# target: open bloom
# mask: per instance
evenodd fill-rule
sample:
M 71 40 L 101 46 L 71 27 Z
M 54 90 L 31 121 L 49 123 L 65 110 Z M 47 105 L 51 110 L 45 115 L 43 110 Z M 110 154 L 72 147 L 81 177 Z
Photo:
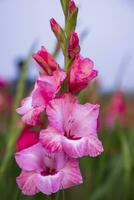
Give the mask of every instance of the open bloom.
M 88 86 L 89 81 L 90 81 L 96 77 L 97 75 L 97 71 L 93 69 L 94 65 L 93 61 L 92 61 L 88 58 L 83 58 L 82 56 L 78 55 L 77 55 L 70 68 L 69 79 L 68 81 L 69 85 L 70 92 L 74 93 L 78 93 L 81 90 Z
M 46 73 L 47 74 L 49 75 L 53 73 L 52 72 L 59 68 L 59 66 L 57 62 L 56 62 L 54 58 L 45 48 L 45 47 L 42 46 L 40 51 L 39 51 L 35 54 L 33 54 L 33 57 L 35 60 Z
M 31 147 L 16 153 L 15 157 L 18 164 L 22 170 L 21 174 L 17 178 L 17 183 L 23 194 L 28 195 L 34 195 L 40 191 L 45 194 L 49 195 L 52 193 L 56 193 L 58 190 L 68 188 L 82 183 L 82 178 L 80 172 L 79 165 L 76 159 L 69 158 L 66 154 L 62 153 L 64 152 L 54 154 L 50 154 L 42 147 L 40 143 L 36 144 Z
M 21 150 L 29 147 L 39 142 L 39 132 L 35 131 L 33 131 L 31 130 L 31 126 L 27 125 L 26 124 L 20 135 L 17 141 L 16 147 L 17 149 L 17 151 L 21 151 Z
M 22 119 L 23 122 L 28 124 L 31 125 L 36 125 L 39 119 L 40 113 L 43 112 L 46 107 L 47 103 L 55 97 L 59 90 L 60 90 L 62 81 L 65 79 L 66 75 L 64 71 L 59 69 L 55 71 L 54 70 L 53 75 L 50 76 L 48 75 L 39 74 L 39 76 L 35 84 L 34 90 L 32 92 L 30 96 L 24 99 L 23 100 L 21 103 L 21 107 L 19 107 L 16 112 L 23 116 Z
M 97 136 L 97 122 L 99 111 L 99 105 L 95 105 L 88 103 L 83 105 L 79 104 L 75 97 L 70 94 L 65 94 L 60 98 L 58 98 L 51 101 L 49 103 L 46 110 L 48 117 L 49 127 L 46 129 L 41 131 L 40 134 L 40 140 L 42 144 L 49 152 L 53 152 L 62 151 L 62 150 L 70 156 L 75 158 L 89 155 L 90 156 L 98 156 L 103 150 L 103 149 L 102 145 Z

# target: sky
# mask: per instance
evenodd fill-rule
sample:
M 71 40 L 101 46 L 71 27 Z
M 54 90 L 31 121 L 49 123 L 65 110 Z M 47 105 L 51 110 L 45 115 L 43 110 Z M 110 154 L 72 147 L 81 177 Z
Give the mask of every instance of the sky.
M 133 24 L 134 20 L 134 0 L 75 0 L 79 8 L 79 13 L 78 17 L 77 30 L 78 35 L 81 36 L 83 32 L 88 32 L 83 40 L 81 37 L 81 53 L 83 57 L 88 57 L 94 61 L 95 67 L 99 72 L 99 79 L 101 84 L 102 90 L 110 90 L 117 89 L 118 85 L 118 82 L 121 82 L 121 89 L 128 91 L 134 91 L 134 38 L 134 28 Z M 55 38 L 50 28 L 49 21 L 53 16 L 63 27 L 64 23 L 64 19 L 60 4 L 60 0 L 0 0 L 0 51 L 1 49 L 0 58 L 0 77 L 11 80 L 15 78 L 16 74 L 15 62 L 17 58 L 26 57 L 34 41 L 38 42 L 35 51 L 37 51 L 43 44 L 52 53 L 55 45 Z M 33 62 L 29 69 L 30 76 L 32 77 L 37 74 L 38 69 L 34 62 Z M 63 66 L 63 58 L 61 54 L 58 59 L 61 66 Z

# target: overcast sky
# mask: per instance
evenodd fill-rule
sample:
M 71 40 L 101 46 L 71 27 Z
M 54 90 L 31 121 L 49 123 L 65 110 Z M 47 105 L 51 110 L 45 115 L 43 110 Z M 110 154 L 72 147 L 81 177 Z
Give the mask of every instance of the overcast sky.
M 120 67 L 120 75 L 122 78 L 122 88 L 126 90 L 134 90 L 134 23 L 134 2 L 131 0 L 75 0 L 79 6 L 79 14 L 77 30 L 79 35 L 84 30 L 88 30 L 89 33 L 82 43 L 81 52 L 82 56 L 90 57 L 95 63 L 96 68 L 99 70 L 99 76 L 103 90 L 112 90 L 115 86 L 115 79 L 120 76 L 118 72 Z M 42 45 L 48 48 L 48 50 L 52 53 L 55 42 L 55 38 L 50 29 L 49 20 L 53 16 L 62 26 L 64 23 L 63 16 L 60 4 L 60 0 L 0 0 L 0 66 L 0 77 L 13 79 L 16 74 L 14 61 L 19 57 L 25 57 L 34 41 L 38 40 L 38 45 L 36 51 Z M 34 66 L 30 70 L 34 75 L 36 72 L 38 67 Z M 63 63 L 60 55 L 59 62 Z

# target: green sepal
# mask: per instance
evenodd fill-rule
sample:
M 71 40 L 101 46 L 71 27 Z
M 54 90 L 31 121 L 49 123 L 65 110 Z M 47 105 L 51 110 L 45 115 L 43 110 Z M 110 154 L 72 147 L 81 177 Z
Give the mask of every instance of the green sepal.
M 70 14 L 67 18 L 66 27 L 66 34 L 68 38 L 70 34 L 70 33 L 74 31 L 75 31 L 76 26 L 77 22 L 78 10 L 78 8 L 72 12 L 71 15 Z
M 63 53 L 65 56 L 65 50 L 66 38 L 64 30 L 61 28 L 60 29 L 60 34 L 56 34 L 54 31 L 54 33 L 56 37 L 60 47 L 61 47 Z

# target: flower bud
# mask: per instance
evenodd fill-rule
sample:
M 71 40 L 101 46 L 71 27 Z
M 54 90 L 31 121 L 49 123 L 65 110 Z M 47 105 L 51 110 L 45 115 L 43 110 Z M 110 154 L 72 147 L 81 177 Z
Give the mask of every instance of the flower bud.
M 73 59 L 80 51 L 79 40 L 78 36 L 76 32 L 72 32 L 70 35 L 69 41 L 68 44 L 68 54 L 69 58 Z
M 61 28 L 59 24 L 58 24 L 54 18 L 53 17 L 50 21 L 51 28 L 53 32 L 54 32 L 57 37 L 59 37 L 61 33 Z
M 70 2 L 69 0 L 68 11 L 68 12 L 69 17 L 72 13 L 77 12 L 78 12 L 78 8 L 73 0 L 71 0 Z
M 51 28 L 55 35 L 61 48 L 62 48 L 63 53 L 65 53 L 64 44 L 65 44 L 65 40 L 66 40 L 64 32 L 60 25 L 58 24 L 54 18 L 53 17 L 50 21 Z
M 88 58 L 83 58 L 82 56 L 78 55 L 77 55 L 71 66 L 70 70 L 68 84 L 69 82 L 69 89 L 71 93 L 75 94 L 79 92 L 83 89 L 87 87 L 89 82 L 97 76 L 97 71 L 93 69 L 94 65 L 93 61 L 92 61 Z
M 52 74 L 52 72 L 59 68 L 59 66 L 57 62 L 56 62 L 54 58 L 45 48 L 45 47 L 42 46 L 40 51 L 39 51 L 35 54 L 33 54 L 33 56 L 34 60 L 38 63 L 43 70 L 44 71 L 48 74 Z

